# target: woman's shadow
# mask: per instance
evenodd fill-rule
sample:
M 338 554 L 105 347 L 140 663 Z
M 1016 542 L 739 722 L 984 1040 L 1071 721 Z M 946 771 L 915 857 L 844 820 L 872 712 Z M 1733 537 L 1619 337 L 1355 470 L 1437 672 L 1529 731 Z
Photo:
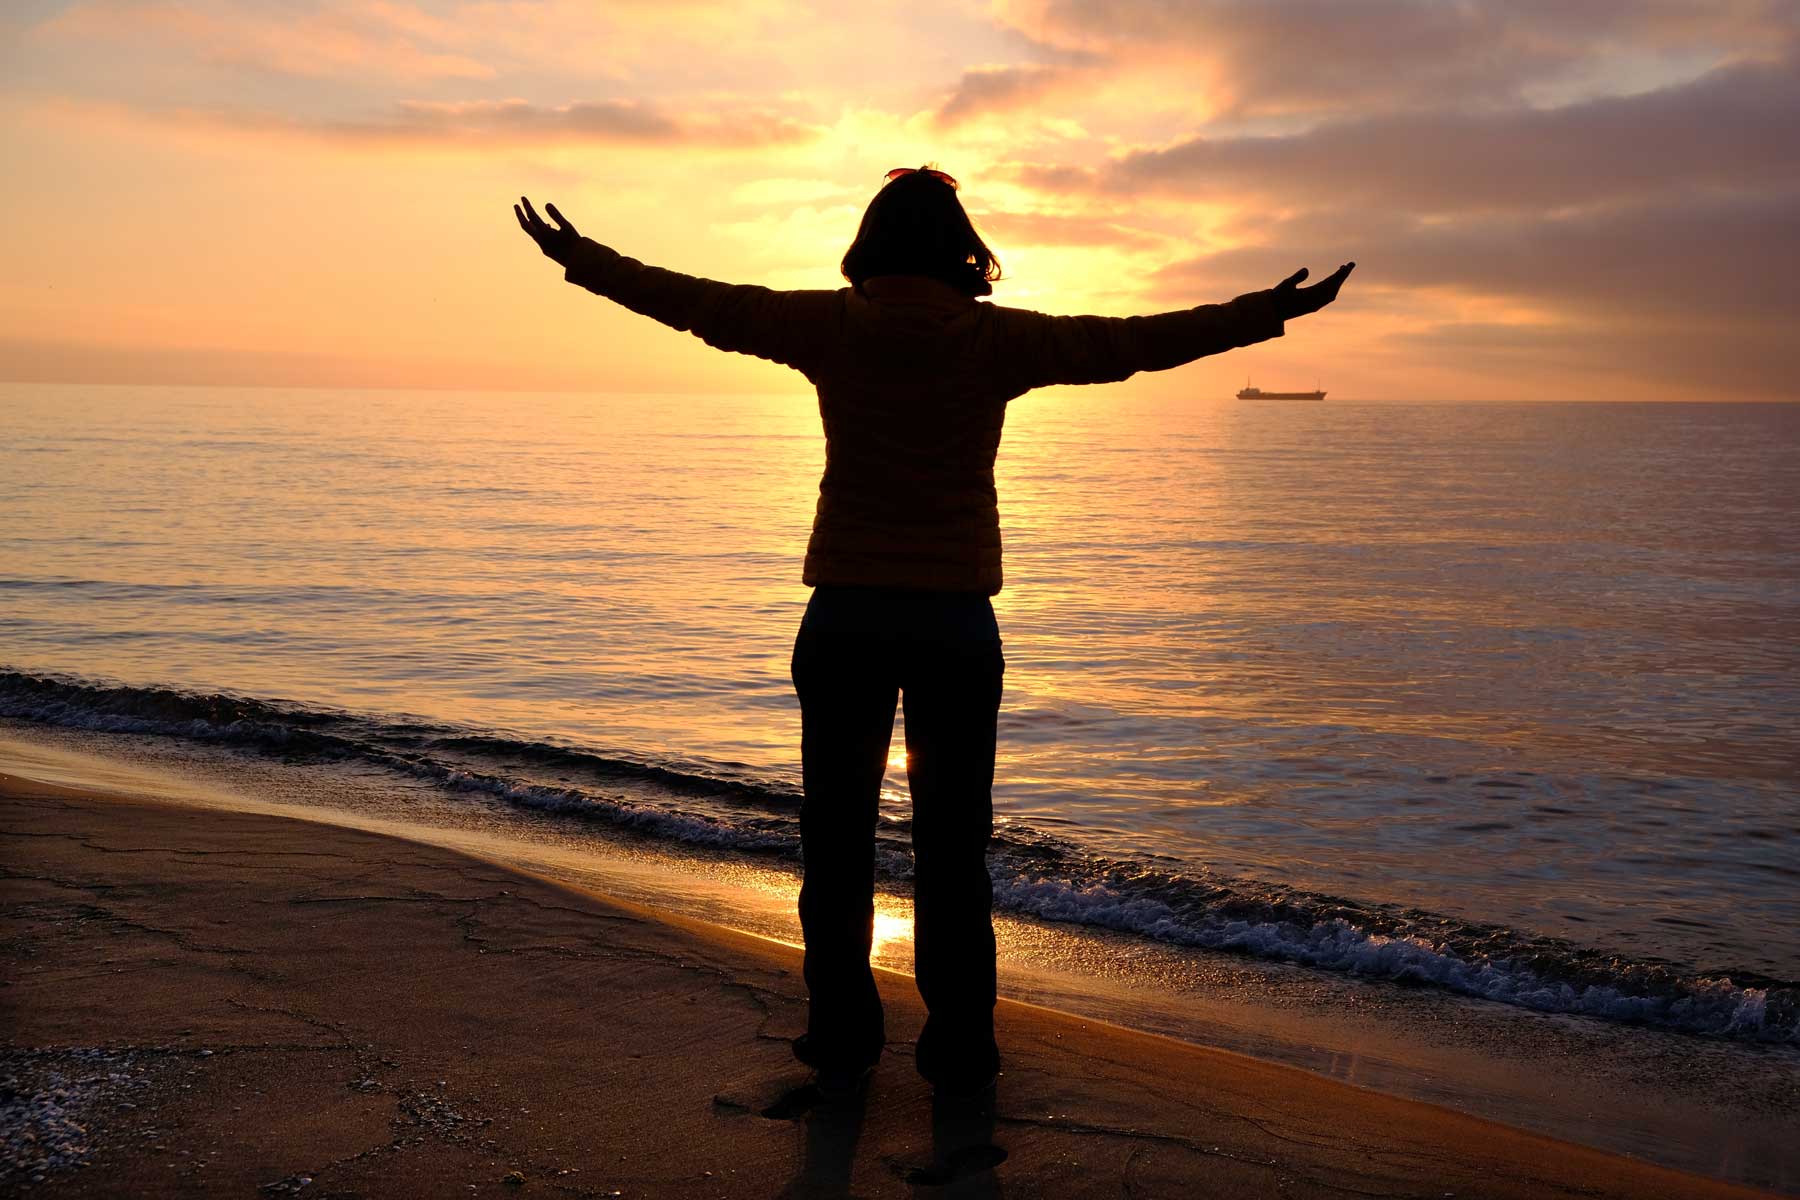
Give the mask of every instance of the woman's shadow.
M 933 1100 L 931 1108 L 931 1158 L 928 1163 L 908 1162 L 898 1158 L 888 1163 L 891 1170 L 915 1190 L 928 1189 L 930 1195 L 981 1200 L 1003 1196 L 995 1170 L 1007 1157 L 1006 1151 L 993 1143 L 994 1119 L 992 1096 L 975 1100 Z M 843 1097 L 826 1097 L 813 1082 L 789 1090 L 761 1113 L 767 1119 L 799 1121 L 805 1126 L 804 1150 L 799 1169 L 779 1195 L 784 1200 L 821 1200 L 826 1197 L 850 1197 L 854 1160 L 867 1109 L 866 1089 Z

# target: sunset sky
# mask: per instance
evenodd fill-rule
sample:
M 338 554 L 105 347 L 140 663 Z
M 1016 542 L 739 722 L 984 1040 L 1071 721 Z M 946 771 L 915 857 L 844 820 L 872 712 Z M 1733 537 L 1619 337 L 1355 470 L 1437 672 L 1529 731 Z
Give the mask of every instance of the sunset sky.
M 508 205 L 520 193 L 554 201 L 586 234 L 644 261 L 736 282 L 828 288 L 862 208 L 888 167 L 934 161 L 949 171 L 1008 270 L 995 301 L 1054 312 L 1137 313 L 1230 298 L 1306 265 L 1320 276 L 1348 258 L 1362 264 L 1340 304 L 1272 343 L 1122 386 L 1171 394 L 1229 395 L 1251 370 L 1262 387 L 1324 386 L 1343 399 L 1800 398 L 1800 4 L 1771 0 L 1058 0 L 475 2 L 8 2 L 0 14 L 0 214 L 0 379 L 659 391 L 777 391 L 801 382 L 778 367 L 715 352 L 565 285 L 515 226 Z

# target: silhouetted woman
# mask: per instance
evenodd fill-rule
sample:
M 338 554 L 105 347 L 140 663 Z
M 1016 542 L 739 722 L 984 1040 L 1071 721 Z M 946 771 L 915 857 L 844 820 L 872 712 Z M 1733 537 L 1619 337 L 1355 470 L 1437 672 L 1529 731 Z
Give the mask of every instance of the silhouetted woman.
M 545 254 L 565 267 L 567 280 L 723 350 L 751 354 L 794 367 L 816 385 L 826 440 L 826 465 L 803 573 L 813 591 L 793 650 L 792 672 L 802 711 L 804 881 L 799 900 L 810 1001 L 808 1031 L 793 1047 L 827 1087 L 850 1087 L 873 1067 L 886 1044 L 882 1008 L 869 964 L 873 916 L 874 834 L 897 699 L 903 695 L 913 818 L 916 977 L 929 1016 L 917 1044 L 916 1067 L 941 1094 L 972 1094 L 991 1086 L 1000 1065 L 993 1029 L 995 950 L 986 859 L 1003 657 L 990 597 L 1002 587 L 1002 552 L 993 470 L 1008 402 L 1038 386 L 1116 381 L 1282 335 L 1283 322 L 1330 304 L 1354 264 L 1303 290 L 1304 269 L 1274 288 L 1219 304 L 1143 317 L 1053 316 L 984 303 L 1001 268 L 959 203 L 956 181 L 938 170 L 895 169 L 870 203 L 841 267 L 848 289 L 783 291 L 715 282 L 644 265 L 580 235 L 551 204 L 548 225 L 525 199 L 514 213 Z

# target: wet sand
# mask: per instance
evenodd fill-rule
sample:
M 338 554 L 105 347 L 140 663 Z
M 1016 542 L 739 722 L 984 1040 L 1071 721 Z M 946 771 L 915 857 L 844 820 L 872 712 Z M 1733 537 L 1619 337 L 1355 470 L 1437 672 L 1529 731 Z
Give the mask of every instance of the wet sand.
M 823 1103 L 786 1047 L 805 1019 L 797 950 L 564 886 L 438 847 L 313 822 L 192 807 L 0 776 L 4 887 L 0 949 L 0 1017 L 9 1086 L 0 1126 L 0 1191 L 73 1196 L 159 1195 L 980 1196 L 1517 1196 L 1718 1197 L 1763 1195 L 1227 1053 L 1003 1001 L 998 1018 L 1006 1067 L 993 1106 L 934 1106 L 910 1059 L 921 1015 L 910 978 L 881 975 L 893 1041 L 862 1102 Z

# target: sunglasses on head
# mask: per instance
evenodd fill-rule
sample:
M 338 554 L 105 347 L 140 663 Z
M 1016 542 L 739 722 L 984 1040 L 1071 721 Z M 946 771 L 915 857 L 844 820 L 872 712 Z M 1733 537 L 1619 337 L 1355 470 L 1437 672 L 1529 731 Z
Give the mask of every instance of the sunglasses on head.
M 958 181 L 948 174 L 939 170 L 927 168 L 896 167 L 885 174 L 885 180 L 890 182 L 904 176 L 916 173 L 922 173 L 948 185 L 954 190 L 959 188 Z

